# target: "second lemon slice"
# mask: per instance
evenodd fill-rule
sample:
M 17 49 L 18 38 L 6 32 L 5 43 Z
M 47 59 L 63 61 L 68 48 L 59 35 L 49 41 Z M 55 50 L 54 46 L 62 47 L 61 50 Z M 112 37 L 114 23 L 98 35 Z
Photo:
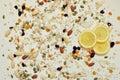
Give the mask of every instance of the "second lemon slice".
M 96 35 L 91 31 L 86 30 L 82 32 L 79 36 L 79 41 L 80 45 L 84 47 L 85 48 L 90 48 L 94 46 L 96 42 Z
M 100 55 L 104 55 L 105 54 L 109 51 L 110 47 L 110 45 L 108 41 L 104 42 L 97 42 L 94 47 L 95 48 L 93 48 L 96 54 Z
M 100 24 L 98 24 L 93 31 L 94 31 L 94 34 L 95 32 L 97 42 L 103 42 L 107 41 L 107 40 L 109 37 L 109 30 L 107 26 Z

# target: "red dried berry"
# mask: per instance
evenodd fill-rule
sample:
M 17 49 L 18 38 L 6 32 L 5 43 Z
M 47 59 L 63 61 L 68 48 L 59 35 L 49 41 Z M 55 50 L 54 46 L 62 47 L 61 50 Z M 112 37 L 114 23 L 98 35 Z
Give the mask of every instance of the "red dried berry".
M 39 75 L 35 74 L 32 76 L 32 79 L 36 79 L 38 76 Z
M 94 65 L 96 63 L 92 62 L 87 65 L 90 67 Z
M 22 56 L 22 59 L 25 60 L 28 56 L 29 55 L 26 55 Z
M 43 5 L 45 3 L 42 1 L 38 3 L 40 4 L 38 5 Z
M 64 53 L 64 48 L 62 47 L 60 47 L 60 52 L 63 53 Z
M 72 33 L 73 32 L 71 28 L 67 33 L 67 34 L 69 37 Z
M 72 4 L 71 7 L 70 7 L 72 12 L 74 12 L 75 8 Z

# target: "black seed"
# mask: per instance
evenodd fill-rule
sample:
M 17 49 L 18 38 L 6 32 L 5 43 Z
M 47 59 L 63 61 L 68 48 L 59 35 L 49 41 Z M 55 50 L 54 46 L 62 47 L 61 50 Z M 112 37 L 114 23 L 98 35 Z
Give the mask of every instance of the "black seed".
M 108 58 L 108 56 L 103 57 L 106 58 Z
M 22 8 L 23 11 L 25 9 L 25 5 L 23 5 Z
M 58 48 L 59 48 L 59 45 L 56 44 L 55 47 Z
M 76 46 L 73 46 L 73 49 L 76 50 L 77 49 Z
M 12 55 L 15 57 L 18 55 L 14 54 Z
M 104 10 L 101 10 L 100 13 L 103 14 L 105 13 Z
M 65 17 L 69 16 L 67 15 L 69 14 L 64 14 Z
M 60 71 L 61 71 L 62 67 L 58 67 L 57 70 Z
M 80 47 L 78 45 L 77 49 L 80 50 Z
M 62 8 L 65 9 L 67 6 L 67 4 L 64 4 Z
M 18 6 L 16 5 L 13 7 L 16 9 L 18 9 Z
M 22 63 L 22 67 L 26 67 L 26 64 Z
M 21 16 L 23 12 L 22 11 L 18 11 L 18 16 Z
M 25 34 L 24 30 L 22 28 L 22 32 L 21 36 L 24 36 Z
M 9 29 L 13 29 L 13 27 L 9 27 Z
M 73 50 L 72 53 L 76 53 L 76 50 Z
M 115 42 L 111 42 L 110 45 L 111 49 L 113 46 L 114 48 Z
M 64 40 L 64 38 L 62 38 L 62 43 Z
M 63 33 L 67 32 L 66 31 L 66 29 L 63 29 Z
M 92 59 L 95 55 L 95 53 L 91 53 L 90 56 Z
M 106 24 L 109 26 L 113 25 L 109 22 Z

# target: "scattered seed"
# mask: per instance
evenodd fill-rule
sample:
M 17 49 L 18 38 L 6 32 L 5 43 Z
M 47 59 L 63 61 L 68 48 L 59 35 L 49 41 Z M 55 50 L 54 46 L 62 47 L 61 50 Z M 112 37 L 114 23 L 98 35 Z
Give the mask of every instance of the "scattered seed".
M 72 33 L 73 32 L 71 28 L 67 33 L 67 34 L 69 37 Z
M 111 42 L 110 45 L 111 49 L 113 46 L 114 48 L 115 42 Z
M 64 53 L 64 48 L 62 47 L 60 47 L 60 52 L 63 53 Z
M 90 53 L 90 57 L 93 58 L 95 55 L 95 53 Z
M 56 44 L 55 47 L 58 48 L 59 48 L 59 45 Z
M 28 56 L 29 55 L 26 55 L 22 56 L 22 59 L 25 60 Z
M 104 10 L 101 10 L 100 13 L 103 14 L 105 13 Z
M 32 76 L 32 79 L 36 79 L 38 76 L 39 75 L 35 74 Z
M 109 22 L 106 24 L 109 26 L 113 25 Z
M 18 9 L 18 6 L 16 5 L 13 7 L 16 9 Z
M 62 66 L 61 66 L 56 69 L 59 71 L 63 70 L 62 69 Z

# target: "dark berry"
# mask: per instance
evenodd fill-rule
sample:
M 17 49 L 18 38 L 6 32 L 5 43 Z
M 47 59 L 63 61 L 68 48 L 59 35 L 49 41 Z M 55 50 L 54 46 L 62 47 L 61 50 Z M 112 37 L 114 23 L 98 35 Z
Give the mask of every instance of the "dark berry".
M 9 27 L 9 29 L 13 29 L 13 27 Z
M 18 9 L 18 6 L 16 5 L 13 7 L 16 9 Z
M 62 8 L 65 9 L 67 6 L 67 4 L 64 4 Z
M 21 30 L 22 32 L 21 36 L 24 36 L 25 34 L 24 30 L 23 29 Z
M 58 67 L 57 70 L 60 71 L 61 71 L 62 67 Z
M 80 50 L 80 47 L 78 45 L 77 49 Z
M 109 22 L 106 24 L 109 26 L 113 25 Z
M 103 14 L 105 13 L 104 10 L 101 10 L 100 13 Z
M 67 15 L 69 14 L 64 14 L 65 17 L 69 16 Z
M 114 48 L 115 42 L 111 42 L 110 45 L 111 49 L 113 46 Z
M 24 63 L 22 63 L 22 67 L 26 67 L 26 64 Z
M 90 56 L 92 59 L 95 55 L 95 53 L 91 53 Z
M 64 40 L 64 38 L 62 38 L 62 43 Z
M 63 33 L 67 32 L 66 31 L 66 29 L 63 29 Z
M 15 57 L 18 55 L 14 54 L 12 55 Z
M 73 49 L 76 50 L 77 49 L 76 46 L 73 46 Z
M 23 5 L 22 8 L 23 11 L 25 9 L 25 5 Z
M 76 50 L 73 50 L 72 53 L 76 53 Z
M 18 11 L 18 16 L 21 16 L 23 12 L 22 11 Z
M 59 45 L 56 44 L 55 47 L 58 48 L 59 48 Z

